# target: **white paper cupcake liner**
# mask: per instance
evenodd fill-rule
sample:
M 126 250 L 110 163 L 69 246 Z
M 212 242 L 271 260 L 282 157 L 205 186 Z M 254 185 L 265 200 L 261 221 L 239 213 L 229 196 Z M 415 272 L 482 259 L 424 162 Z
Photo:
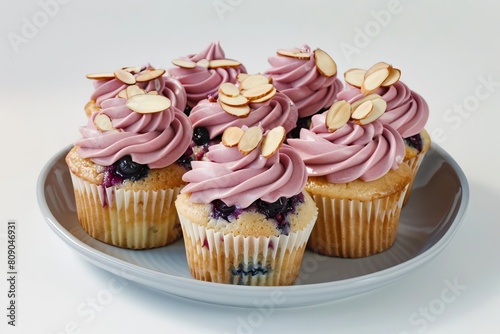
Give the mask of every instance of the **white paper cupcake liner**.
M 179 213 L 186 249 L 187 260 L 193 277 L 200 280 L 231 284 L 268 286 L 273 285 L 291 285 L 298 275 L 305 247 L 315 221 L 316 217 L 302 230 L 288 235 L 273 236 L 245 237 L 241 235 L 227 234 L 215 231 L 191 222 Z
M 426 152 L 426 151 L 420 153 L 414 157 L 412 158 L 405 159 L 404 161 L 410 168 L 412 172 L 412 176 L 408 189 L 406 193 L 403 201 L 403 205 L 406 204 L 409 199 L 413 185 L 415 179 L 419 168 L 425 156 Z
M 144 249 L 164 246 L 177 240 L 181 237 L 181 229 L 174 203 L 181 188 L 164 189 L 159 191 L 137 191 L 120 189 L 113 187 L 104 188 L 86 181 L 71 173 L 72 182 L 74 187 L 78 218 L 85 231 L 94 238 L 109 244 L 124 248 L 139 249 Z
M 318 218 L 308 242 L 308 249 L 324 255 L 349 258 L 356 258 L 369 256 L 383 251 L 391 247 L 396 237 L 400 214 L 406 188 L 403 191 L 383 198 L 367 202 L 345 199 L 334 199 L 317 195 L 312 196 L 318 208 Z

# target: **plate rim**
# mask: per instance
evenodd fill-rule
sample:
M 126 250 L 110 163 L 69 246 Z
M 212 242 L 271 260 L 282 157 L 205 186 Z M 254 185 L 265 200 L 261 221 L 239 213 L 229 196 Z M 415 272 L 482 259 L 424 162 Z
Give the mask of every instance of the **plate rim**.
M 416 269 L 428 263 L 445 249 L 452 240 L 463 220 L 468 208 L 470 193 L 468 181 L 463 171 L 455 160 L 445 150 L 435 143 L 431 143 L 430 151 L 436 151 L 454 170 L 460 182 L 461 188 L 459 207 L 453 222 L 445 233 L 433 245 L 414 257 L 396 265 L 371 273 L 349 278 L 328 282 L 313 283 L 301 285 L 260 287 L 231 285 L 201 281 L 191 278 L 178 276 L 149 269 L 113 256 L 90 246 L 68 231 L 54 216 L 49 208 L 44 194 L 47 177 L 54 166 L 73 145 L 68 145 L 61 149 L 46 162 L 37 179 L 36 192 L 39 207 L 44 219 L 49 226 L 65 243 L 91 263 L 118 276 L 161 291 L 170 294 L 198 301 L 228 306 L 247 307 L 253 307 L 260 301 L 269 300 L 271 293 L 281 293 L 288 297 L 289 302 L 274 306 L 279 308 L 316 305 L 338 300 L 357 295 L 380 288 L 407 275 Z M 227 297 L 222 300 L 213 300 L 210 296 L 218 292 L 229 293 L 233 292 L 246 293 L 251 292 L 253 298 L 248 302 L 229 301 Z M 317 300 L 301 300 L 300 297 L 318 289 L 322 291 L 335 292 L 339 295 L 333 299 L 324 296 Z M 195 296 L 189 286 L 197 287 L 197 291 L 207 288 L 213 293 Z M 163 288 L 165 282 L 175 284 L 170 292 Z M 353 286 L 347 291 L 341 291 L 347 285 Z

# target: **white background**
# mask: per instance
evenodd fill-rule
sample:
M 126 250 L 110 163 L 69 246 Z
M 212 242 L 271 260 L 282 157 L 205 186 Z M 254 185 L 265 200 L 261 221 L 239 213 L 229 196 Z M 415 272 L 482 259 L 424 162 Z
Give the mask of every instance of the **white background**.
M 7 220 L 14 219 L 18 222 L 19 267 L 17 328 L 7 326 L 7 295 L 6 268 L 0 279 L 0 333 L 237 333 L 241 319 L 247 319 L 252 310 L 209 305 L 157 293 L 132 283 L 124 284 L 112 296 L 112 301 L 85 317 L 76 312 L 112 284 L 119 286 L 113 275 L 86 262 L 62 242 L 48 227 L 39 211 L 35 191 L 37 178 L 44 164 L 58 151 L 79 137 L 78 127 L 87 121 L 82 109 L 93 89 L 85 74 L 149 62 L 158 67 L 170 67 L 173 58 L 199 51 L 213 41 L 220 40 L 227 57 L 241 60 L 252 74 L 268 69 L 267 57 L 279 49 L 307 44 L 324 49 L 336 60 L 340 74 L 352 67 L 366 68 L 378 61 L 389 62 L 402 70 L 404 82 L 425 97 L 430 106 L 431 113 L 427 128 L 437 143 L 453 156 L 468 177 L 471 193 L 467 215 L 450 245 L 429 264 L 401 280 L 370 293 L 318 306 L 274 311 L 253 333 L 500 333 L 500 231 L 498 167 L 500 163 L 498 127 L 500 120 L 500 22 L 500 1 L 413 1 L 409 0 L 345 1 L 272 1 L 230 0 L 140 1 L 26 0 L 4 2 L 0 12 L 0 64 L 4 65 L 0 88 L 1 197 L 0 202 L 0 267 L 5 268 Z M 445 308 L 425 317 L 422 312 L 431 305 L 438 305 L 447 282 L 454 281 L 465 287 Z

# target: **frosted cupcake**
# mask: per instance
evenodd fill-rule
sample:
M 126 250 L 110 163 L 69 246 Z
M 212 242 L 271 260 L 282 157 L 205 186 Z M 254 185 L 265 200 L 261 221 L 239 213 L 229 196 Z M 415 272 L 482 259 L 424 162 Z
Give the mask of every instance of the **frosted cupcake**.
M 311 197 L 303 190 L 307 177 L 304 164 L 295 150 L 283 143 L 286 131 L 280 126 L 263 134 L 260 127 L 242 128 L 230 127 L 224 133 L 222 143 L 212 146 L 203 161 L 193 161 L 191 170 L 182 177 L 188 183 L 175 202 L 182 226 L 188 264 L 193 277 L 199 280 L 242 285 L 291 285 L 298 275 L 306 244 L 317 215 L 317 209 Z
M 101 103 L 105 100 L 116 97 L 126 97 L 126 88 L 133 85 L 137 86 L 146 92 L 155 92 L 168 98 L 176 109 L 184 110 L 186 106 L 187 98 L 184 88 L 177 80 L 164 75 L 166 71 L 164 69 L 154 68 L 149 64 L 141 67 L 128 67 L 107 73 L 95 73 L 87 75 L 87 78 L 93 79 L 94 91 L 85 107 L 85 111 L 88 117 L 94 112 L 101 110 Z
M 337 67 L 335 61 L 324 51 L 320 49 L 312 50 L 307 44 L 300 48 L 284 49 L 278 49 L 276 55 L 268 58 L 271 68 L 264 73 L 272 78 L 273 83 L 277 90 L 290 97 L 293 102 L 297 105 L 299 116 L 297 127 L 291 134 L 292 137 L 298 137 L 301 128 L 308 128 L 310 123 L 310 119 L 312 115 L 323 112 L 331 106 L 335 100 L 338 93 L 343 88 L 343 84 L 337 77 Z
M 288 143 L 299 152 L 306 165 L 309 177 L 305 189 L 311 194 L 317 205 L 319 212 L 317 221 L 308 244 L 309 249 L 324 255 L 350 258 L 364 257 L 384 251 L 391 247 L 395 240 L 404 196 L 411 178 L 411 170 L 403 161 L 405 150 L 403 140 L 397 131 L 389 125 L 385 125 L 377 119 L 384 113 L 386 106 L 385 101 L 379 96 L 373 96 L 371 100 L 361 103 L 350 104 L 344 101 L 337 102 L 326 112 L 313 116 L 310 130 L 302 128 L 299 139 L 288 138 Z
M 262 75 L 246 75 L 239 75 L 237 84 L 225 83 L 220 86 L 217 93 L 214 97 L 200 101 L 191 111 L 189 118 L 193 126 L 193 159 L 200 160 L 210 145 L 219 143 L 224 130 L 228 127 L 236 127 L 260 125 L 264 131 L 280 126 L 284 128 L 286 133 L 290 132 L 295 126 L 299 114 L 295 105 L 285 94 L 276 91 L 275 87 L 270 83 L 268 78 Z
M 217 93 L 218 87 L 225 82 L 236 83 L 238 73 L 246 73 L 245 67 L 238 61 L 232 59 L 226 58 L 225 53 L 219 42 L 212 43 L 198 54 L 191 54 L 171 61 L 176 67 L 168 69 L 168 74 L 174 78 L 178 79 L 186 90 L 187 96 L 187 105 L 186 114 L 189 114 L 190 110 L 200 101 L 209 97 Z
M 403 138 L 405 143 L 405 157 L 404 161 L 409 165 L 412 170 L 412 180 L 405 199 L 405 203 L 408 199 L 413 182 L 423 159 L 430 146 L 431 142 L 430 136 L 424 128 L 429 117 L 429 109 L 428 105 L 422 96 L 410 89 L 407 85 L 400 81 L 401 71 L 386 63 L 381 62 L 376 64 L 367 70 L 359 69 L 350 69 L 345 74 L 345 78 L 347 85 L 346 89 L 341 92 L 337 95 L 338 100 L 345 100 L 352 103 L 352 102 L 366 99 L 366 96 L 373 93 L 380 95 L 387 103 L 387 111 L 379 118 L 380 122 L 390 125 L 398 131 Z
M 181 178 L 187 169 L 177 162 L 189 146 L 192 134 L 192 128 L 188 118 L 183 112 L 171 105 L 171 101 L 164 96 L 148 94 L 134 85 L 127 88 L 128 97 L 124 98 L 112 98 L 102 101 L 100 110 L 90 115 L 87 125 L 79 129 L 83 137 L 75 142 L 75 146 L 66 157 L 73 184 L 79 222 L 89 235 L 108 244 L 131 249 L 142 249 L 165 246 L 180 238 L 182 233 L 174 203 L 175 198 L 185 183 Z

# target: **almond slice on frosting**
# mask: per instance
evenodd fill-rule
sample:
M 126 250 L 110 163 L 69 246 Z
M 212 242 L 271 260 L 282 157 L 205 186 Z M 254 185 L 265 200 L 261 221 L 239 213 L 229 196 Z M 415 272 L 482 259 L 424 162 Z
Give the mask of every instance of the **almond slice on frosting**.
M 326 118 L 326 125 L 329 131 L 329 132 L 333 132 L 338 129 L 345 125 L 349 120 L 351 116 L 351 105 L 346 101 L 342 100 L 340 101 L 336 101 L 330 108 L 327 113 Z
M 230 97 L 235 97 L 240 95 L 240 91 L 238 87 L 231 83 L 227 82 L 220 85 L 218 90 L 220 94 Z
M 129 98 L 133 96 L 138 95 L 145 94 L 145 91 L 140 88 L 139 86 L 135 85 L 131 85 L 126 88 L 127 98 Z
M 251 110 L 249 106 L 247 104 L 240 106 L 232 106 L 222 103 L 219 98 L 219 103 L 222 109 L 230 115 L 243 118 L 248 116 L 249 115 Z
M 353 110 L 351 116 L 354 120 L 360 120 L 365 118 L 370 114 L 374 107 L 372 100 L 367 100 L 362 103 Z
M 113 79 L 115 78 L 115 74 L 110 72 L 104 72 L 100 73 L 94 73 L 88 74 L 87 73 L 86 78 L 90 79 L 99 80 L 108 80 Z
M 310 59 L 310 54 L 305 52 L 303 52 L 298 49 L 291 49 L 293 50 L 287 49 L 278 49 L 277 52 L 277 54 L 282 56 L 289 57 L 297 59 L 306 60 Z
M 384 68 L 385 69 L 387 69 L 390 73 L 390 71 L 392 68 L 393 67 L 389 64 L 384 62 L 378 62 L 372 66 L 366 71 L 365 78 L 372 74 L 374 72 Z
M 241 90 L 248 90 L 254 87 L 261 85 L 269 84 L 271 80 L 267 77 L 261 74 L 253 74 L 255 75 L 250 75 L 248 76 L 241 82 L 240 87 Z
M 126 104 L 129 109 L 138 113 L 143 114 L 155 113 L 163 111 L 167 109 L 171 106 L 171 100 L 161 95 L 140 94 L 131 97 L 127 100 Z
M 250 74 L 246 73 L 239 73 L 236 78 L 239 83 L 243 82 L 244 80 L 250 76 Z
M 266 95 L 254 100 L 251 100 L 250 103 L 261 103 L 266 101 L 269 100 L 276 95 L 277 91 L 275 87 L 273 86 L 271 91 L 268 93 Z
M 196 66 L 206 68 L 208 68 L 210 64 L 209 60 L 205 59 L 202 59 L 196 62 Z
M 258 126 L 254 126 L 247 129 L 241 138 L 238 144 L 238 148 L 241 153 L 245 155 L 248 154 L 256 148 L 257 148 L 260 143 L 262 139 L 263 135 L 262 129 Z
M 373 92 L 378 88 L 379 88 L 384 81 L 389 77 L 390 70 L 387 68 L 381 68 L 377 70 L 368 75 L 365 75 L 365 78 L 361 87 L 361 92 L 366 95 L 367 95 Z
M 359 120 L 359 124 L 364 125 L 365 125 L 374 121 L 380 117 L 385 113 L 387 106 L 387 104 L 385 100 L 384 100 L 380 97 L 379 97 L 372 100 L 373 107 L 370 113 L 364 118 Z
M 275 87 L 271 84 L 267 83 L 267 84 L 258 85 L 251 88 L 242 92 L 242 96 L 246 97 L 250 101 L 259 99 L 266 96 L 267 94 L 271 93 L 274 88 Z
M 261 154 L 266 158 L 273 156 L 279 149 L 283 143 L 286 137 L 286 129 L 282 126 L 278 126 L 267 132 L 263 139 L 261 149 Z
M 240 140 L 245 132 L 244 130 L 238 127 L 232 126 L 233 127 L 228 127 L 224 132 L 221 139 L 222 144 L 227 147 L 232 147 L 237 146 Z
M 223 94 L 219 94 L 218 101 L 223 104 L 230 106 L 235 107 L 243 106 L 248 104 L 248 99 L 242 95 L 239 95 L 232 97 Z
M 127 89 L 124 89 L 120 91 L 117 95 L 117 97 L 122 98 L 128 99 L 126 98 L 128 98 Z
M 132 85 L 136 83 L 136 80 L 133 74 L 129 72 L 122 69 L 120 69 L 114 72 L 116 78 L 122 82 L 129 85 Z
M 153 80 L 160 77 L 164 75 L 166 71 L 163 69 L 147 69 L 139 74 L 135 79 L 138 82 L 145 82 Z
M 175 59 L 171 61 L 174 65 L 179 67 L 188 69 L 192 69 L 196 67 L 196 63 L 190 60 L 182 59 Z
M 208 68 L 212 68 L 210 69 L 216 68 L 220 68 L 237 67 L 241 65 L 241 63 L 237 61 L 230 59 L 217 59 L 215 60 L 210 60 L 209 63 Z
M 316 49 L 314 52 L 315 63 L 317 69 L 320 74 L 326 77 L 330 77 L 334 76 L 337 72 L 337 66 L 333 58 L 324 51 L 320 49 Z
M 98 114 L 94 119 L 94 124 L 96 128 L 97 129 L 102 132 L 105 132 L 113 129 L 113 125 L 111 119 L 105 114 Z
M 357 68 L 352 68 L 354 69 L 350 69 L 344 73 L 344 80 L 349 84 L 355 87 L 360 88 L 362 88 L 361 87 L 363 83 L 366 70 Z
M 383 87 L 387 87 L 392 85 L 399 81 L 401 75 L 401 71 L 399 69 L 393 68 L 392 68 L 389 73 L 389 75 L 385 81 L 380 85 Z

